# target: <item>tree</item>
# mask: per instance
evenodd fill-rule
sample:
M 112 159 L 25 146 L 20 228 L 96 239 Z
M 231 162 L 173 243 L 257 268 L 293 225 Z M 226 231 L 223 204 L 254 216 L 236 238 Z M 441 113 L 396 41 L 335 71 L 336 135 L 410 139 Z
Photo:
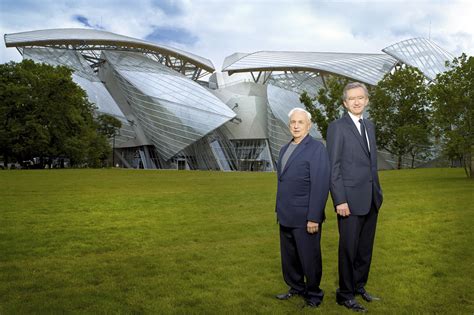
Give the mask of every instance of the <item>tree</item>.
M 474 132 L 473 128 L 474 118 L 474 57 L 468 57 L 463 53 L 460 57 L 454 58 L 453 62 L 447 62 L 446 65 L 450 68 L 448 71 L 438 74 L 430 90 L 430 95 L 434 110 L 434 119 L 437 135 L 441 141 L 444 154 L 451 160 L 459 160 L 463 166 L 468 177 L 474 178 L 473 170 Z
M 397 157 L 397 168 L 401 169 L 403 156 L 410 154 L 412 158 L 410 166 L 414 167 L 415 158 L 424 158 L 428 152 L 428 148 L 431 144 L 430 121 L 431 112 L 428 100 L 428 90 L 423 74 L 415 68 L 408 66 L 397 70 L 393 73 L 386 74 L 373 90 L 371 94 L 371 104 L 368 110 L 371 120 L 373 120 L 376 126 L 377 142 L 379 146 Z
M 315 123 L 323 138 L 326 139 L 327 131 L 329 123 L 341 117 L 342 113 L 344 112 L 342 104 L 342 93 L 345 86 L 348 82 L 348 79 L 334 76 L 327 76 L 326 83 L 326 88 L 321 88 L 313 99 L 305 90 L 300 96 L 300 101 L 311 114 L 313 123 Z M 322 108 L 318 108 L 314 102 L 318 102 Z
M 109 139 L 116 135 L 117 135 L 118 130 L 122 127 L 122 125 L 121 121 L 114 117 L 110 115 L 106 114 L 100 114 L 97 118 L 98 128 L 98 132 L 102 134 L 108 138 Z
M 72 165 L 81 165 L 85 163 L 90 166 L 98 166 L 109 149 L 106 137 L 97 132 L 97 124 L 94 120 L 93 115 L 94 106 L 88 101 L 86 93 L 71 80 L 72 70 L 62 66 L 56 67 L 44 64 L 37 64 L 30 60 L 24 60 L 19 63 L 12 62 L 0 65 L 0 153 L 6 163 L 12 157 L 22 164 L 37 157 L 41 160 L 40 166 L 57 157 L 66 157 L 70 159 Z
M 103 134 L 105 136 L 110 140 L 112 138 L 113 143 L 112 152 L 112 164 L 114 167 L 115 159 L 115 136 L 118 134 L 119 130 L 122 126 L 122 125 L 121 121 L 114 117 L 106 114 L 102 114 L 97 117 L 98 129 L 99 133 Z

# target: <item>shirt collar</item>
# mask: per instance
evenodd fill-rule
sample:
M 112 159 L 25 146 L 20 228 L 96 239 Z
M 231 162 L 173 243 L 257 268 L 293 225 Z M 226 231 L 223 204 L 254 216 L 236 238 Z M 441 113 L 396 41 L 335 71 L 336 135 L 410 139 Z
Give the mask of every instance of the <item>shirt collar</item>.
M 349 111 L 348 113 L 350 117 L 356 125 L 357 127 L 360 123 L 359 124 L 359 119 L 363 119 L 362 115 L 360 118 L 359 118 L 351 113 Z

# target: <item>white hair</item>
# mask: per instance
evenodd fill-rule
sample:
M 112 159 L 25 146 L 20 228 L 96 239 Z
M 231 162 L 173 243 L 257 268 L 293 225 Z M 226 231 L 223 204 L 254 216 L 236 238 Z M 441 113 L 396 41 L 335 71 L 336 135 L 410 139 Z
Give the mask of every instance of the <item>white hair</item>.
M 294 113 L 298 111 L 299 112 L 304 112 L 307 116 L 308 119 L 311 123 L 311 118 L 312 118 L 311 114 L 306 110 L 302 108 L 298 107 L 294 107 L 296 108 L 291 109 L 289 113 L 288 112 L 288 116 L 291 120 L 291 117 Z

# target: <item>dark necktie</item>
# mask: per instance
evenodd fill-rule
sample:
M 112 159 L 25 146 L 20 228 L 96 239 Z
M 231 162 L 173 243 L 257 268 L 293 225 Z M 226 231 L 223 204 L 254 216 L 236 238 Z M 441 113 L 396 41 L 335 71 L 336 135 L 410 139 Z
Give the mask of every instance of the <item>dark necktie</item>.
M 363 143 L 365 148 L 369 154 L 370 156 L 370 152 L 369 150 L 366 136 L 366 132 L 365 125 L 362 119 L 359 119 L 360 126 L 361 130 L 361 135 Z

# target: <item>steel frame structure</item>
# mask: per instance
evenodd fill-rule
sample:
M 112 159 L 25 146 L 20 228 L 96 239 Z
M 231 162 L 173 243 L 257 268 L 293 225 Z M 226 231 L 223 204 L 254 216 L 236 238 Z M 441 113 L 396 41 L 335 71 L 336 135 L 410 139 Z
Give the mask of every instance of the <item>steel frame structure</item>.
M 94 30 L 82 29 L 71 29 L 71 36 L 63 34 L 68 29 L 61 29 L 59 30 L 45 30 L 11 34 L 5 34 L 4 39 L 6 47 L 16 47 L 22 56 L 24 48 L 44 48 L 42 47 L 78 51 L 84 57 L 92 68 L 96 71 L 104 61 L 101 57 L 101 51 L 116 51 L 139 52 L 195 81 L 215 72 L 212 62 L 204 58 L 180 51 L 180 50 L 116 34 Z

